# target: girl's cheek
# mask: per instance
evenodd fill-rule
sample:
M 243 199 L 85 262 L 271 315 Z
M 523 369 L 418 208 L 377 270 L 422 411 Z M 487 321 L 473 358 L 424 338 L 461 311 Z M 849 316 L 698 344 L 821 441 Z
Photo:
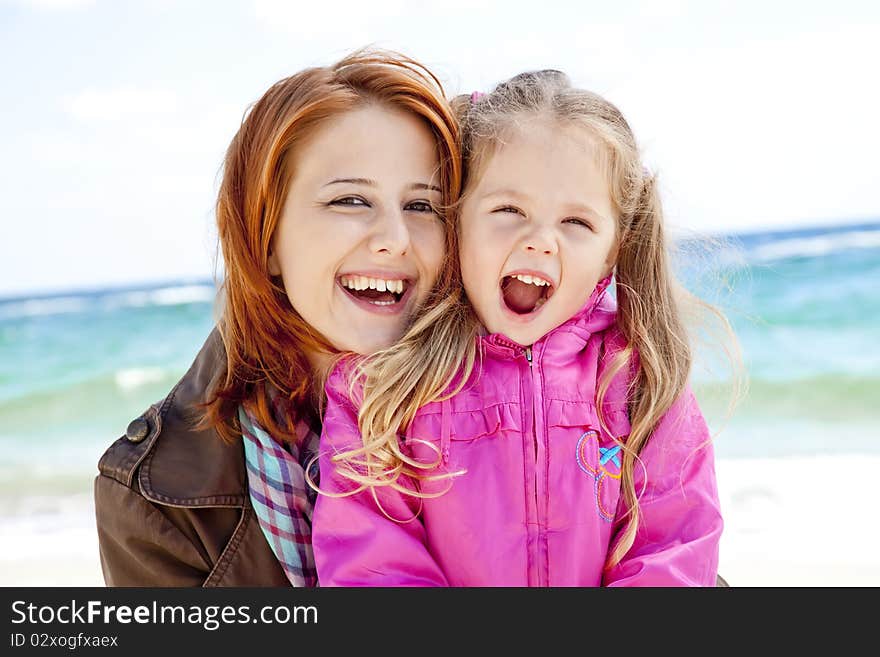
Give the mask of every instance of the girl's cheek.
M 468 224 L 467 234 L 475 241 L 500 238 L 504 232 L 504 226 L 485 217 L 477 217 Z
M 465 253 L 469 253 L 473 247 L 478 242 L 478 238 L 475 234 L 473 226 L 465 225 L 459 233 L 459 249 Z

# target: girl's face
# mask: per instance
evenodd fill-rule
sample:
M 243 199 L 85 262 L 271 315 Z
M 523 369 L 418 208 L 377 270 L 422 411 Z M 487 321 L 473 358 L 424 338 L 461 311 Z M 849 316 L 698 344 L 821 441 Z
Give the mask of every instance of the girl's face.
M 438 180 L 439 163 L 436 144 L 428 128 L 417 117 L 396 109 L 372 105 L 344 113 L 327 121 L 297 149 L 292 164 L 294 172 L 278 226 L 272 240 L 269 263 L 270 274 L 281 275 L 288 298 L 299 314 L 338 349 L 366 354 L 389 346 L 401 336 L 409 314 L 431 289 L 445 254 L 444 224 L 432 208 L 442 201 Z
M 535 123 L 519 130 L 490 157 L 483 174 L 463 203 L 460 227 L 460 257 L 464 287 L 477 315 L 490 333 L 500 333 L 522 346 L 530 345 L 577 313 L 586 303 L 599 281 L 611 272 L 616 238 L 615 211 L 594 142 L 585 130 Z

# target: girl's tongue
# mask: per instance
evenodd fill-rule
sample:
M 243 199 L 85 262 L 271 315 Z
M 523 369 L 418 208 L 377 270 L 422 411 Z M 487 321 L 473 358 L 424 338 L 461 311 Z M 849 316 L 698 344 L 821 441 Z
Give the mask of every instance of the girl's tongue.
M 506 277 L 502 283 L 502 293 L 505 304 L 514 312 L 518 314 L 527 314 L 536 310 L 538 303 L 544 299 L 544 295 L 547 288 L 525 283 L 513 277 Z

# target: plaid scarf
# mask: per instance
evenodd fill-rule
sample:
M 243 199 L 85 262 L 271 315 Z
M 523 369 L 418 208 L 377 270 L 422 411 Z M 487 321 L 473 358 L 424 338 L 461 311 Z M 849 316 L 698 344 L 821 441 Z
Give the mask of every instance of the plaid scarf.
M 296 424 L 296 435 L 303 438 L 295 444 L 279 444 L 259 424 L 253 416 L 240 406 L 239 417 L 242 429 L 250 497 L 262 531 L 293 587 L 317 587 L 317 576 L 311 541 L 311 518 L 317 492 L 306 483 L 304 469 L 312 464 L 309 474 L 314 482 L 318 482 L 318 463 L 316 457 L 320 436 L 304 419 Z

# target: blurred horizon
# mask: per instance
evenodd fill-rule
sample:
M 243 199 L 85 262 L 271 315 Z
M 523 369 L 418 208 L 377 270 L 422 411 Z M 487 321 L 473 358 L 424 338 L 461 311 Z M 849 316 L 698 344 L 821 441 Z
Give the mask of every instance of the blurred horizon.
M 708 241 L 707 249 L 702 255 L 710 253 L 717 255 L 724 250 L 737 252 L 728 254 L 725 262 L 738 259 L 742 254 L 737 253 L 743 242 L 747 242 L 753 247 L 762 240 L 778 242 L 788 237 L 826 236 L 841 233 L 852 233 L 857 237 L 861 235 L 860 228 L 872 231 L 874 239 L 865 246 L 874 247 L 878 245 L 880 233 L 880 216 L 869 218 L 848 221 L 809 223 L 790 226 L 774 226 L 769 229 L 752 228 L 731 232 L 697 233 L 691 230 L 673 236 L 672 241 L 677 244 Z M 216 287 L 218 280 L 211 273 L 203 275 L 157 277 L 121 282 L 108 281 L 102 284 L 29 289 L 5 291 L 0 286 L 0 303 L 30 300 L 49 300 L 65 297 L 85 296 L 97 294 L 146 291 L 163 288 L 212 285 Z M 687 268 L 687 262 L 682 261 L 683 255 L 674 260 L 675 265 Z M 803 249 L 803 242 L 797 241 L 794 249 Z M 707 262 L 701 261 L 700 266 L 706 266 Z M 693 252 L 688 250 L 687 256 Z

